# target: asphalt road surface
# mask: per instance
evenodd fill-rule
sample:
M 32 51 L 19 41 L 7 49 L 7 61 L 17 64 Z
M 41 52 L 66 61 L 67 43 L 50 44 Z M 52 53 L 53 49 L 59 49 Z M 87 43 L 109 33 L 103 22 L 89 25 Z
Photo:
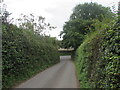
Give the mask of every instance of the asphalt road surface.
M 60 63 L 57 64 L 49 68 L 42 72 L 41 72 L 34 77 L 21 84 L 16 87 L 17 88 L 78 88 L 78 81 L 76 77 L 75 67 L 72 61 L 71 60 L 71 56 L 60 56 Z

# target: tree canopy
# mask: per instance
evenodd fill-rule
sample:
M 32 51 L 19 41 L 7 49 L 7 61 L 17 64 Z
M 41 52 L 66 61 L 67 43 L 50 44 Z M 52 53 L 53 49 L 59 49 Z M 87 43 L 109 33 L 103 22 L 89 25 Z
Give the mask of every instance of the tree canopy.
M 71 20 L 76 19 L 90 20 L 91 19 L 97 19 L 101 20 L 105 18 L 105 17 L 109 18 L 107 17 L 111 18 L 113 15 L 113 13 L 111 13 L 111 9 L 109 7 L 105 7 L 99 4 L 95 3 L 83 3 L 85 4 L 80 4 L 75 7 L 71 16 L 70 17 Z
M 105 7 L 96 3 L 83 3 L 85 4 L 80 4 L 76 6 L 73 10 L 73 12 L 70 17 L 70 20 L 66 22 L 65 23 L 63 27 L 63 30 L 60 35 L 63 36 L 63 40 L 62 42 L 64 47 L 67 48 L 71 47 L 75 49 L 77 49 L 78 46 L 83 42 L 85 35 L 86 35 L 91 32 L 95 30 L 95 27 L 92 25 L 95 23 L 96 19 L 101 22 L 105 19 L 104 18 L 112 19 L 114 18 L 114 14 L 112 12 L 109 7 Z

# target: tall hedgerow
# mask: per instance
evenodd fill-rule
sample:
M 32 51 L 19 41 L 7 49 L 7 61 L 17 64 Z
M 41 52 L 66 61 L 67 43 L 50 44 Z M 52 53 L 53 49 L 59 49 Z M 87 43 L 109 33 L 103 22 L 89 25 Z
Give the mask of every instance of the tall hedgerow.
M 40 31 L 36 31 L 30 28 L 27 28 L 29 26 L 30 27 L 30 24 L 28 22 L 26 22 L 22 24 L 27 24 L 29 25 L 25 27 L 17 27 L 16 25 L 10 24 L 7 22 L 6 22 L 2 24 L 2 33 L 3 31 L 2 38 L 2 60 L 3 64 L 2 71 L 2 82 L 3 88 L 8 88 L 12 87 L 18 83 L 19 83 L 27 79 L 41 71 L 42 71 L 47 68 L 59 62 L 59 55 L 58 55 L 56 39 L 51 37 L 40 34 L 39 32 Z M 38 30 L 38 28 L 36 29 Z
M 97 31 L 93 32 L 89 35 L 88 36 L 85 40 L 80 46 L 77 51 L 76 56 L 76 63 L 78 75 L 78 77 L 80 81 L 80 87 L 83 88 L 120 88 L 120 42 L 119 44 L 120 38 L 120 28 L 118 25 L 118 21 L 117 23 L 113 21 L 113 24 L 111 23 L 112 21 L 108 23 L 99 22 L 98 22 L 95 24 Z M 99 24 L 101 23 L 101 25 Z

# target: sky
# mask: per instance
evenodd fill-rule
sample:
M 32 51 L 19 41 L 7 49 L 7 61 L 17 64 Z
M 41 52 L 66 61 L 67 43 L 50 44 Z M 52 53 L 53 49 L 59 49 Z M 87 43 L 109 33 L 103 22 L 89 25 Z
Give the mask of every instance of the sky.
M 6 7 L 7 11 L 8 11 L 13 14 L 10 16 L 16 19 L 19 18 L 21 13 L 28 15 L 31 13 L 32 13 L 36 16 L 41 16 L 45 17 L 47 23 L 48 21 L 52 26 L 56 26 L 57 28 L 51 31 L 49 31 L 50 36 L 55 37 L 60 40 L 61 38 L 58 36 L 63 29 L 63 26 L 65 22 L 69 20 L 69 18 L 72 13 L 73 9 L 76 5 L 85 3 L 86 2 L 97 2 L 98 4 L 102 4 L 103 6 L 112 7 L 110 6 L 115 6 L 117 10 L 118 5 L 117 7 L 117 5 L 120 0 L 4 0 L 4 2 L 7 6 Z

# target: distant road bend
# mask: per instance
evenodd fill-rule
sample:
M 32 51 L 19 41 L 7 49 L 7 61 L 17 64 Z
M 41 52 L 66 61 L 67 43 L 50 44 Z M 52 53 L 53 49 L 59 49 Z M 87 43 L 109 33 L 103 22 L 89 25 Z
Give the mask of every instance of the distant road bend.
M 57 64 L 49 68 L 42 72 L 41 72 L 34 77 L 21 84 L 16 87 L 17 88 L 78 88 L 78 82 L 76 77 L 75 68 L 75 67 L 72 61 L 71 60 L 71 56 L 60 56 L 60 63 Z

